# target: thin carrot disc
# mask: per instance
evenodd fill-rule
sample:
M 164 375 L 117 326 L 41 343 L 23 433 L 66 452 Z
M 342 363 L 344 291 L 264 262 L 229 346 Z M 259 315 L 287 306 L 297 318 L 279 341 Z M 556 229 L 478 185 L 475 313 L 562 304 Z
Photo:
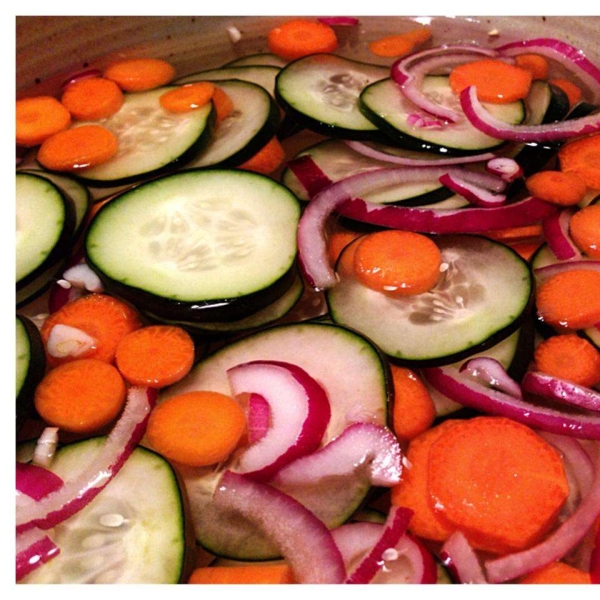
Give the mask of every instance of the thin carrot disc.
M 513 102 L 526 98 L 530 90 L 532 79 L 531 72 L 513 65 L 494 59 L 483 59 L 461 64 L 454 68 L 450 75 L 450 84 L 454 93 L 459 94 L 464 89 L 471 86 L 476 86 L 478 99 L 483 102 L 501 104 Z
M 290 584 L 295 582 L 292 570 L 288 565 L 258 565 L 230 566 L 218 566 L 200 567 L 193 572 L 188 582 L 190 584 Z
M 600 321 L 600 273 L 591 270 L 573 269 L 555 275 L 542 283 L 537 290 L 536 298 L 538 313 L 542 319 L 552 326 L 561 329 L 575 330 L 593 326 Z
M 547 170 L 535 173 L 526 179 L 526 186 L 531 195 L 551 203 L 562 206 L 573 206 L 580 202 L 584 197 L 587 191 L 587 184 L 574 174 L 561 171 Z
M 168 62 L 162 59 L 148 58 L 138 58 L 136 59 L 129 59 L 115 62 L 108 66 L 104 72 L 104 77 L 117 83 L 122 90 L 129 92 L 138 92 L 156 88 L 168 84 L 175 76 L 175 68 Z
M 71 116 L 68 110 L 56 99 L 50 96 L 37 96 L 16 101 L 16 143 L 23 146 L 30 147 L 37 146 L 51 136 L 66 129 L 71 124 Z
M 578 139 L 567 143 L 560 148 L 558 155 L 561 170 L 570 173 L 574 174 L 582 179 L 588 187 L 596 190 L 600 190 L 600 134 L 596 134 L 591 136 Z
M 235 400 L 223 394 L 209 391 L 195 391 L 171 397 L 158 405 L 151 413 L 146 434 L 149 443 L 158 452 L 167 458 L 182 464 L 199 467 L 215 464 L 224 460 L 233 452 L 245 431 L 246 421 L 243 409 Z
M 343 249 L 351 242 L 361 235 L 356 232 L 342 228 L 341 226 L 338 226 L 330 235 L 328 241 L 328 253 L 329 259 L 332 265 L 335 265 Z
M 138 329 L 123 336 L 116 349 L 115 359 L 117 367 L 125 379 L 132 385 L 147 386 L 155 388 L 161 388 L 180 380 L 189 372 L 193 365 L 194 359 L 194 344 L 190 335 L 181 327 L 166 325 L 153 325 Z
M 273 137 L 269 142 L 258 151 L 255 155 L 239 166 L 240 169 L 247 170 L 267 175 L 273 173 L 283 162 L 285 158 L 285 150 L 277 138 Z
M 106 162 L 115 155 L 118 149 L 118 140 L 112 132 L 100 125 L 84 125 L 59 132 L 46 139 L 40 147 L 37 158 L 40 163 L 49 170 L 70 172 L 92 167 Z
M 92 359 L 79 359 L 59 366 L 49 371 L 38 386 L 35 393 L 35 407 L 41 417 L 47 424 L 58 427 L 66 431 L 80 433 L 92 433 L 111 423 L 117 416 L 123 407 L 126 397 L 126 384 L 115 367 L 103 361 Z
M 213 92 L 212 100 L 213 106 L 216 112 L 216 125 L 218 125 L 225 119 L 233 114 L 235 107 L 231 99 L 222 88 L 216 85 Z
M 364 236 L 357 244 L 353 262 L 355 275 L 365 286 L 393 296 L 408 296 L 427 292 L 434 286 L 440 277 L 441 253 L 434 241 L 421 234 L 397 230 L 385 230 Z
M 329 53 L 335 51 L 338 45 L 336 33 L 331 27 L 323 23 L 302 19 L 293 19 L 271 30 L 268 35 L 268 46 L 270 51 L 287 60 L 293 60 L 314 53 Z
M 561 78 L 550 79 L 549 83 L 559 88 L 564 91 L 568 98 L 571 107 L 578 103 L 582 98 L 582 91 L 577 85 L 567 79 Z
M 409 54 L 414 48 L 416 43 L 412 38 L 402 34 L 383 37 L 373 41 L 368 44 L 369 51 L 376 56 L 383 57 L 400 57 Z
M 537 347 L 534 354 L 534 358 L 537 370 L 559 378 L 568 380 L 580 385 L 590 387 L 600 383 L 600 352 L 587 340 L 575 334 L 565 334 L 551 337 L 541 342 Z
M 600 204 L 592 204 L 578 211 L 571 217 L 569 231 L 571 237 L 573 241 L 580 250 L 590 258 L 600 259 Z
M 542 438 L 526 426 L 506 418 L 483 416 L 459 422 L 444 432 L 431 447 L 429 455 L 427 487 L 438 511 L 453 527 L 461 531 L 475 548 L 500 554 L 527 548 L 537 542 L 555 523 L 558 514 L 569 493 L 569 486 L 560 454 Z
M 74 82 L 67 87 L 61 98 L 61 102 L 76 120 L 97 120 L 107 118 L 116 113 L 122 107 L 124 100 L 123 93 L 118 85 L 113 81 L 100 77 L 95 77 Z
M 168 91 L 160 96 L 159 101 L 162 107 L 170 113 L 178 114 L 187 112 L 198 109 L 210 102 L 214 94 L 215 86 L 210 82 L 194 82 Z
M 533 79 L 536 80 L 545 80 L 548 76 L 549 65 L 545 57 L 537 54 L 523 54 L 515 57 L 515 64 L 520 68 L 530 71 Z

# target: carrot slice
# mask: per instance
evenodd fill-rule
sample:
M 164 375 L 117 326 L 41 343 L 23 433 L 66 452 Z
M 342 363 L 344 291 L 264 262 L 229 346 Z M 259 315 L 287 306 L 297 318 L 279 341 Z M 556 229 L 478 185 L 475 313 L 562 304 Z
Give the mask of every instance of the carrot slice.
M 540 238 L 543 234 L 543 230 L 541 224 L 532 224 L 532 225 L 513 227 L 486 232 L 485 236 L 495 240 L 507 242 L 525 241 L 529 241 L 533 238 Z
M 40 147 L 37 157 L 38 161 L 49 170 L 71 172 L 95 166 L 104 163 L 114 156 L 118 149 L 118 140 L 112 132 L 100 125 L 82 125 L 55 134 L 44 141 Z
M 568 329 L 575 330 L 593 326 L 600 321 L 600 273 L 590 270 L 574 269 L 554 275 L 539 286 L 536 297 L 538 313 L 541 318 L 552 326 L 560 330 Z
M 569 487 L 560 453 L 527 426 L 503 417 L 482 416 L 459 422 L 439 436 L 429 451 L 427 488 L 436 508 L 446 521 L 465 535 L 473 547 L 488 552 L 501 554 L 526 548 L 537 542 L 555 523 L 558 514 L 569 493 Z
M 429 496 L 427 487 L 429 456 L 430 450 L 434 443 L 449 429 L 459 421 L 453 419 L 449 419 L 419 435 L 410 441 L 406 453 L 406 457 L 409 467 L 404 469 L 401 482 L 392 488 L 390 497 L 392 505 L 410 508 L 413 512 L 409 525 L 409 530 L 416 536 L 435 541 L 445 541 L 454 530 L 438 514 L 433 508 L 433 504 Z
M 440 250 L 430 238 L 421 234 L 399 230 L 385 230 L 366 235 L 357 245 L 353 263 L 355 276 L 366 286 L 392 296 L 408 296 L 427 292 L 435 285 L 439 278 L 442 259 Z
M 458 65 L 450 73 L 450 84 L 453 91 L 458 95 L 464 89 L 471 86 L 476 86 L 478 99 L 483 102 L 487 102 L 499 104 L 514 102 L 526 98 L 531 87 L 532 77 L 531 72 L 522 68 L 494 59 L 482 59 Z
M 549 64 L 545 57 L 537 54 L 523 54 L 515 57 L 515 65 L 530 72 L 534 80 L 545 80 L 548 76 Z
M 227 458 L 240 442 L 246 426 L 246 421 L 243 409 L 235 400 L 223 394 L 209 391 L 196 391 L 170 397 L 157 406 L 150 415 L 147 431 L 148 442 L 155 450 L 169 459 L 185 465 L 199 467 L 215 464 Z
M 381 57 L 401 57 L 411 52 L 416 46 L 425 42 L 431 37 L 431 28 L 426 26 L 415 29 L 402 34 L 386 36 L 370 42 L 368 46 L 370 51 L 375 55 Z
M 427 389 L 419 377 L 417 373 L 407 368 L 391 365 L 391 370 L 394 388 L 393 421 L 393 430 L 400 439 L 409 440 L 414 438 L 430 428 L 436 416 L 435 406 Z
M 600 204 L 592 204 L 578 211 L 571 217 L 569 231 L 571 238 L 578 248 L 590 258 L 600 259 Z
M 578 204 L 584 197 L 587 191 L 587 184 L 574 174 L 567 172 L 551 170 L 536 172 L 525 180 L 526 186 L 531 195 L 551 203 L 562 206 L 572 206 Z
M 292 19 L 271 30 L 268 35 L 268 46 L 271 52 L 287 60 L 293 60 L 314 53 L 329 53 L 337 50 L 338 42 L 336 33 L 328 24 L 302 19 Z
M 188 582 L 190 584 L 291 584 L 295 582 L 292 570 L 288 565 L 245 565 L 243 566 L 224 566 L 202 567 L 196 569 L 192 574 Z
M 138 92 L 156 88 L 167 84 L 175 77 L 175 68 L 168 62 L 162 59 L 150 58 L 139 58 L 135 59 L 128 59 L 114 62 L 107 67 L 104 72 L 104 77 L 111 80 L 118 84 L 121 89 L 128 92 Z
M 175 89 L 169 90 L 160 96 L 159 101 L 162 107 L 170 113 L 179 114 L 189 112 L 202 107 L 212 100 L 216 86 L 210 82 L 203 81 L 183 85 Z
M 96 340 L 94 346 L 90 351 L 79 358 L 94 358 L 108 362 L 113 362 L 118 343 L 124 335 L 139 328 L 142 324 L 137 311 L 122 301 L 109 295 L 96 293 L 88 295 L 68 303 L 58 310 L 47 317 L 43 324 L 40 332 L 45 345 L 47 345 L 48 339 L 54 325 L 61 324 L 80 329 Z M 58 358 L 47 354 L 48 365 L 54 366 L 74 359 L 71 357 Z
M 519 580 L 519 584 L 591 584 L 591 578 L 589 573 L 562 562 L 554 562 L 531 573 Z
M 49 96 L 37 96 L 16 100 L 16 143 L 26 147 L 32 147 L 38 145 L 51 136 L 68 128 L 71 122 L 71 116 L 69 112 L 56 98 Z
M 182 327 L 166 325 L 153 325 L 138 329 L 123 336 L 117 345 L 115 357 L 117 367 L 127 382 L 133 385 L 161 388 L 174 383 L 188 374 L 194 364 L 194 343 L 190 335 Z
M 120 412 L 124 405 L 126 397 L 126 385 L 118 370 L 111 364 L 95 359 L 79 359 L 59 366 L 49 371 L 44 377 L 36 389 L 34 402 L 37 411 L 45 422 L 70 432 L 81 433 L 92 433 L 111 423 Z
M 328 251 L 329 259 L 332 265 L 335 265 L 343 249 L 354 240 L 362 234 L 337 226 L 335 230 L 331 232 L 328 241 Z
M 221 87 L 215 86 L 213 93 L 212 100 L 213 106 L 216 112 L 216 125 L 218 125 L 225 119 L 234 113 L 235 108 L 232 100 Z
M 238 168 L 268 175 L 274 172 L 283 162 L 285 158 L 285 150 L 277 138 L 275 136 L 252 157 L 238 167 Z
M 123 93 L 120 87 L 113 81 L 100 77 L 95 77 L 74 82 L 67 87 L 61 98 L 61 102 L 76 120 L 97 120 L 110 117 L 120 109 L 124 101 Z
M 534 353 L 534 359 L 538 370 L 558 378 L 565 379 L 580 385 L 590 387 L 600 383 L 600 352 L 587 340 L 575 334 L 565 334 L 551 337 L 539 343 Z
M 562 171 L 575 174 L 583 180 L 589 188 L 600 190 L 600 134 L 596 134 L 591 136 L 572 141 L 562 146 L 558 153 L 560 167 Z
M 549 81 L 550 84 L 554 85 L 564 91 L 568 98 L 571 107 L 578 103 L 581 99 L 583 94 L 581 89 L 577 85 L 570 81 L 566 79 L 560 78 L 554 78 Z

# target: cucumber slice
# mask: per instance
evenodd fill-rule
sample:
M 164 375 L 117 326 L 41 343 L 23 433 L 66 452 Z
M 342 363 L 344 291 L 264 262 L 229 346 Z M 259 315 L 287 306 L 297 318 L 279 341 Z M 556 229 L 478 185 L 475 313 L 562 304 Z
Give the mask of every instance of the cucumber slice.
M 159 99 L 162 94 L 176 87 L 170 86 L 143 92 L 125 94 L 123 105 L 119 111 L 101 123 L 118 137 L 118 153 L 107 162 L 87 169 L 78 178 L 87 185 L 99 187 L 108 187 L 137 182 L 143 179 L 163 173 L 185 164 L 197 156 L 209 140 L 214 120 L 214 112 L 210 103 L 195 110 L 179 114 L 170 113 L 161 107 Z M 87 123 L 81 122 L 78 126 Z
M 361 94 L 359 105 L 365 116 L 395 143 L 403 148 L 428 151 L 456 155 L 463 155 L 488 151 L 500 147 L 505 142 L 489 136 L 476 129 L 465 117 L 455 124 L 446 124 L 441 128 L 418 128 L 410 124 L 409 119 L 410 115 L 421 112 L 415 105 L 398 92 L 398 85 L 389 78 L 369 85 Z M 453 92 L 446 76 L 427 76 L 422 83 L 424 92 L 456 110 L 461 111 L 457 96 Z M 525 118 L 525 107 L 522 101 L 506 104 L 485 104 L 486 109 L 497 119 L 514 125 L 522 123 Z
M 88 264 L 96 271 L 108 289 L 161 318 L 185 321 L 211 321 L 243 318 L 268 305 L 284 293 L 295 277 L 296 239 L 295 233 L 299 218 L 299 202 L 285 187 L 267 177 L 240 170 L 197 169 L 184 171 L 143 184 L 121 195 L 101 208 L 92 222 L 86 237 L 85 246 Z
M 184 168 L 210 167 L 208 166 L 231 167 L 238 166 L 253 156 L 276 134 L 280 121 L 280 112 L 272 97 L 261 87 L 255 84 L 242 81 L 229 80 L 220 82 L 219 85 L 232 101 L 234 106 L 234 110 L 231 115 L 222 121 L 213 133 L 205 149 L 192 161 Z
M 176 83 L 180 84 L 198 81 L 206 81 L 239 80 L 252 83 L 261 87 L 271 95 L 274 94 L 276 78 L 280 71 L 280 67 L 265 65 L 238 65 L 236 66 L 224 67 L 217 69 L 206 70 L 194 73 L 177 80 Z
M 276 83 L 276 98 L 287 114 L 307 128 L 331 137 L 342 137 L 348 139 L 371 139 L 377 131 L 377 127 L 361 114 L 358 105 L 358 98 L 363 89 L 373 82 L 389 76 L 389 68 L 360 62 L 329 54 L 313 54 L 289 63 L 278 75 Z
M 178 583 L 186 567 L 186 526 L 181 493 L 174 471 L 164 459 L 150 450 L 138 446 L 109 485 L 85 508 L 62 524 L 55 527 L 49 534 L 61 550 L 57 556 L 31 573 L 22 583 L 111 583 L 126 584 Z M 66 445 L 57 451 L 50 469 L 65 479 L 72 478 L 102 449 L 103 437 Z
M 332 321 L 356 329 L 377 344 L 386 355 L 401 363 L 414 366 L 437 366 L 451 363 L 490 347 L 505 338 L 519 327 L 531 302 L 533 286 L 532 276 L 528 264 L 515 252 L 507 246 L 479 236 L 463 235 L 437 236 L 436 242 L 441 251 L 443 264 L 449 265 L 434 288 L 427 293 L 401 298 L 393 298 L 363 286 L 354 276 L 351 260 L 356 241 L 346 247 L 338 261 L 337 271 L 340 281 L 326 294 Z

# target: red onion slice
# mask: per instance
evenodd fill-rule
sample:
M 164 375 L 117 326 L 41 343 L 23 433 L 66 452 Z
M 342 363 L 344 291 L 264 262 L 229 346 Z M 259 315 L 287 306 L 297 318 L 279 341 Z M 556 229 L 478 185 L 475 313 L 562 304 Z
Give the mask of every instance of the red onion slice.
M 535 405 L 527 401 L 487 387 L 478 383 L 468 376 L 460 373 L 456 368 L 451 367 L 423 368 L 422 373 L 427 382 L 439 392 L 458 403 L 463 405 L 486 413 L 508 417 L 531 427 L 554 433 L 562 434 L 581 439 L 600 439 L 600 415 L 588 412 L 575 414 L 563 412 L 544 406 Z
M 223 475 L 213 497 L 215 505 L 221 509 L 239 515 L 248 521 L 273 542 L 291 567 L 298 583 L 319 584 L 342 583 L 347 576 L 341 554 L 326 526 L 307 509 L 298 502 L 267 484 L 257 482 L 244 475 L 226 471 Z
M 521 577 L 550 563 L 561 559 L 582 541 L 600 515 L 600 458 L 596 457 L 594 480 L 588 494 L 584 496 L 579 506 L 570 517 L 541 543 L 527 550 L 518 552 L 499 558 L 487 561 L 485 566 L 489 582 L 494 583 L 500 583 L 514 580 Z
M 312 198 L 332 183 L 331 179 L 325 174 L 315 162 L 310 155 L 306 154 L 291 160 L 286 165 L 296 177 L 305 189 L 311 199 Z
M 358 18 L 346 16 L 332 16 L 330 17 L 319 17 L 318 21 L 327 25 L 334 26 L 357 26 L 360 22 Z
M 294 460 L 317 449 L 321 442 L 331 416 L 331 410 L 327 396 L 323 388 L 305 371 L 299 367 L 288 363 L 273 361 L 254 361 L 233 367 L 227 371 L 231 388 L 234 395 L 247 393 L 261 395 L 269 405 L 271 426 L 264 437 L 249 447 L 239 456 L 234 471 L 248 475 L 255 479 L 265 481 L 274 476 L 277 471 Z
M 16 462 L 16 488 L 17 492 L 24 494 L 37 502 L 49 494 L 58 490 L 63 486 L 63 480 L 57 475 L 44 467 L 29 463 L 24 463 Z
M 457 582 L 463 584 L 488 584 L 483 568 L 476 553 L 464 535 L 460 531 L 453 532 L 443 546 L 440 553 L 443 563 L 451 572 Z
M 47 562 L 59 554 L 60 550 L 56 544 L 41 530 L 37 528 L 33 528 L 17 535 L 16 540 L 16 581 L 18 582 L 34 570 Z
M 248 440 L 250 445 L 262 439 L 267 433 L 270 427 L 270 407 L 267 401 L 261 395 L 252 393 L 248 401 L 248 413 L 247 418 Z
M 570 208 L 560 210 L 556 213 L 545 218 L 542 222 L 543 233 L 549 248 L 558 260 L 577 260 L 582 258 L 581 253 L 570 237 L 569 233 L 570 219 L 574 213 L 574 209 Z
M 495 359 L 488 357 L 478 357 L 469 360 L 462 364 L 460 368 L 460 373 L 465 373 L 487 386 L 518 398 L 522 398 L 522 392 L 519 383 L 512 379 L 508 374 L 500 362 Z
M 103 447 L 96 459 L 71 481 L 66 481 L 62 487 L 49 494 L 36 503 L 17 507 L 17 533 L 33 528 L 48 529 L 62 522 L 89 504 L 112 479 L 118 472 L 143 436 L 151 409 L 156 399 L 156 390 L 134 387 L 129 390 L 126 405 L 120 418 L 107 438 Z
M 505 182 L 512 182 L 522 177 L 523 177 L 523 171 L 521 167 L 514 159 L 506 157 L 496 157 L 489 160 L 486 165 L 486 170 L 490 173 L 501 177 Z
M 522 387 L 524 391 L 571 406 L 575 406 L 587 410 L 596 412 L 600 411 L 600 392 L 591 388 L 579 385 L 567 380 L 552 376 L 545 373 L 534 371 L 529 371 L 525 375 L 522 381 Z
M 64 90 L 73 83 L 86 79 L 101 77 L 103 75 L 101 70 L 94 68 L 88 68 L 72 72 L 71 74 L 67 75 L 61 84 L 61 89 Z
M 474 184 L 470 183 L 463 178 L 454 174 L 446 173 L 439 178 L 439 182 L 443 185 L 464 198 L 470 203 L 476 206 L 485 207 L 489 207 L 500 206 L 506 202 L 506 196 L 502 194 L 495 194 Z
M 591 555 L 590 562 L 590 570 L 591 582 L 594 584 L 600 584 L 600 527 L 596 534 L 594 548 Z
M 492 116 L 478 100 L 475 86 L 471 86 L 460 92 L 460 102 L 466 116 L 472 125 L 487 135 L 498 139 L 517 142 L 545 142 L 561 140 L 577 136 L 594 133 L 600 130 L 600 114 L 593 114 L 578 118 L 549 124 L 535 125 L 510 125 Z

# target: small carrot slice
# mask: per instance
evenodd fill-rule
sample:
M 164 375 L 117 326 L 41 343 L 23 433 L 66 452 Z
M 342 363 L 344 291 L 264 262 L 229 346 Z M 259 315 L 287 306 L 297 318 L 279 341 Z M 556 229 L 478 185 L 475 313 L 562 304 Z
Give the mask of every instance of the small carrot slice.
M 532 224 L 532 225 L 513 227 L 486 232 L 485 236 L 495 240 L 507 242 L 529 241 L 533 238 L 541 238 L 543 231 L 541 224 Z
M 167 325 L 151 325 L 133 331 L 123 336 L 117 345 L 115 357 L 117 367 L 127 382 L 133 385 L 161 388 L 174 383 L 186 376 L 194 364 L 194 343 L 190 335 L 182 327 Z
M 69 112 L 56 98 L 49 96 L 38 96 L 16 100 L 16 144 L 27 147 L 35 147 L 51 136 L 68 128 L 71 122 L 71 116 Z
M 162 107 L 170 113 L 179 114 L 189 112 L 200 108 L 210 102 L 214 94 L 215 89 L 215 85 L 210 82 L 202 81 L 183 85 L 175 89 L 169 90 L 160 96 L 159 101 Z
M 328 253 L 329 259 L 332 265 L 335 265 L 343 249 L 354 240 L 362 234 L 337 226 L 335 230 L 330 233 L 328 240 Z
M 223 394 L 209 391 L 196 391 L 173 396 L 158 405 L 151 413 L 146 434 L 149 444 L 159 453 L 171 460 L 185 465 L 198 467 L 212 465 L 226 459 L 234 450 L 245 432 L 246 420 L 242 407 L 233 399 Z
M 522 68 L 494 59 L 482 59 L 458 65 L 451 71 L 449 80 L 452 90 L 457 94 L 467 87 L 476 86 L 478 99 L 483 102 L 501 104 L 513 102 L 523 99 L 528 95 L 531 86 L 532 78 L 531 72 Z
M 535 173 L 526 179 L 526 186 L 531 195 L 556 205 L 563 206 L 573 206 L 579 203 L 584 197 L 587 191 L 587 185 L 578 177 L 571 173 L 554 170 L 548 170 Z
M 193 572 L 188 581 L 189 584 L 291 584 L 295 582 L 292 570 L 288 565 L 245 565 L 243 566 L 222 566 L 202 567 L 198 568 Z
M 574 174 L 582 179 L 588 187 L 596 190 L 600 190 L 600 134 L 596 134 L 591 136 L 578 139 L 567 143 L 561 147 L 558 153 L 560 168 L 562 171 Z
M 531 573 L 520 579 L 518 583 L 523 584 L 591 584 L 591 578 L 589 573 L 562 562 L 554 562 Z
M 79 359 L 59 366 L 49 371 L 44 377 L 36 389 L 34 401 L 37 412 L 47 424 L 75 433 L 91 433 L 99 430 L 113 421 L 123 408 L 126 397 L 126 385 L 118 370 L 112 365 L 96 359 Z
M 385 230 L 366 235 L 357 244 L 353 263 L 355 276 L 367 287 L 394 296 L 406 296 L 424 293 L 430 290 L 439 279 L 442 259 L 440 250 L 430 238 L 421 234 L 399 230 Z
M 579 249 L 590 258 L 600 259 L 600 203 L 587 206 L 573 214 L 570 221 L 569 232 L 572 240 Z
M 415 48 L 416 43 L 412 38 L 402 34 L 391 35 L 371 41 L 368 45 L 369 51 L 376 56 L 381 57 L 386 57 L 395 58 L 404 56 L 410 53 Z
M 554 448 L 527 426 L 504 417 L 481 416 L 458 422 L 439 436 L 429 451 L 427 489 L 434 501 L 436 508 L 446 521 L 465 535 L 474 548 L 493 553 L 501 554 L 526 548 L 537 542 L 555 523 L 558 514 L 570 491 L 561 456 Z
M 600 352 L 587 340 L 575 334 L 564 334 L 551 337 L 539 343 L 534 353 L 534 359 L 538 370 L 558 378 L 565 379 L 580 385 L 590 387 L 600 383 Z
M 292 19 L 271 30 L 268 35 L 268 47 L 271 52 L 287 60 L 293 60 L 314 53 L 330 53 L 336 50 L 338 46 L 338 41 L 336 33 L 329 25 L 319 22 L 303 19 Z
M 107 118 L 116 113 L 123 106 L 124 98 L 121 88 L 113 81 L 100 77 L 78 80 L 68 85 L 61 98 L 61 102 L 76 120 L 97 120 Z
M 215 86 L 213 93 L 212 100 L 213 106 L 216 112 L 216 124 L 217 126 L 226 118 L 233 114 L 235 107 L 231 99 L 221 87 Z
M 545 80 L 548 76 L 549 65 L 546 58 L 538 54 L 523 54 L 515 57 L 515 65 L 530 72 L 534 80 Z
M 550 84 L 554 85 L 564 91 L 569 101 L 570 106 L 572 107 L 580 101 L 582 97 L 582 91 L 577 85 L 570 81 L 566 79 L 562 78 L 556 78 L 549 80 Z
M 575 330 L 593 326 L 600 321 L 600 273 L 591 270 L 573 269 L 555 275 L 542 283 L 537 290 L 536 298 L 538 313 L 541 318 L 549 324 L 559 330 Z
M 429 496 L 427 486 L 429 457 L 430 449 L 441 435 L 459 421 L 453 419 L 449 419 L 419 435 L 410 441 L 406 453 L 408 467 L 404 469 L 401 482 L 391 489 L 391 505 L 409 507 L 413 512 L 409 525 L 409 529 L 414 535 L 428 540 L 439 541 L 445 541 L 454 530 L 433 510 L 433 503 Z
M 44 343 L 46 346 L 52 329 L 57 323 L 80 329 L 96 340 L 94 347 L 81 358 L 94 358 L 108 362 L 113 362 L 118 343 L 124 335 L 139 328 L 142 324 L 138 312 L 129 305 L 114 297 L 104 294 L 97 293 L 87 295 L 66 304 L 62 308 L 48 316 L 44 322 L 40 331 Z M 47 355 L 48 365 L 54 366 L 74 359 L 68 357 L 60 358 Z
M 136 59 L 128 59 L 114 62 L 107 67 L 103 74 L 105 78 L 112 80 L 119 85 L 122 90 L 128 92 L 138 92 L 152 89 L 168 84 L 174 77 L 176 72 L 174 67 L 168 62 L 162 59 L 150 58 L 138 58 Z
M 405 440 L 412 439 L 429 429 L 436 417 L 435 406 L 427 389 L 416 372 L 407 368 L 391 365 L 391 370 L 394 389 L 393 420 L 393 429 L 398 438 Z
M 285 150 L 277 138 L 273 136 L 268 143 L 264 146 L 252 157 L 238 167 L 238 168 L 268 175 L 274 172 L 283 162 L 285 158 Z
M 111 131 L 100 125 L 82 125 L 55 134 L 44 141 L 40 147 L 37 157 L 38 161 L 49 170 L 72 172 L 95 166 L 104 163 L 114 156 L 118 149 L 118 141 L 116 137 Z

